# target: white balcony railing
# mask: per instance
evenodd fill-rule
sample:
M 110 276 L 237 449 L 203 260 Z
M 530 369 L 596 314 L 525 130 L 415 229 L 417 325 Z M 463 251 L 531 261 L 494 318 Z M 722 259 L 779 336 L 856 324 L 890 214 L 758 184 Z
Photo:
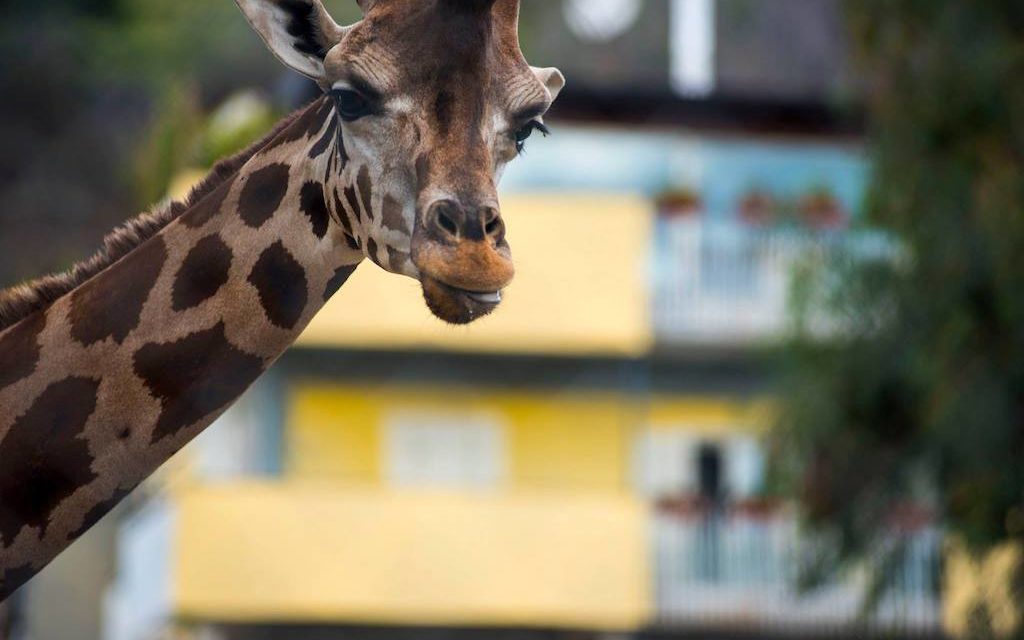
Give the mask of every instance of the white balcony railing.
M 743 345 L 774 340 L 783 336 L 790 319 L 789 302 L 797 267 L 822 265 L 840 248 L 853 257 L 869 258 L 895 254 L 893 244 L 879 233 L 834 231 L 818 232 L 797 228 L 761 228 L 730 221 L 710 221 L 695 216 L 659 220 L 654 262 L 654 325 L 659 340 L 669 343 L 726 345 Z
M 864 570 L 851 570 L 821 587 L 803 592 L 798 586 L 798 570 L 807 549 L 798 532 L 795 517 L 782 511 L 754 513 L 670 509 L 657 512 L 653 530 L 656 565 L 656 608 L 660 626 L 759 629 L 847 630 L 863 627 L 908 634 L 936 632 L 940 622 L 940 602 L 935 590 L 939 568 L 939 534 L 931 527 L 921 527 L 899 538 L 905 548 L 896 565 L 890 568 L 890 586 L 875 608 L 865 608 L 869 578 Z

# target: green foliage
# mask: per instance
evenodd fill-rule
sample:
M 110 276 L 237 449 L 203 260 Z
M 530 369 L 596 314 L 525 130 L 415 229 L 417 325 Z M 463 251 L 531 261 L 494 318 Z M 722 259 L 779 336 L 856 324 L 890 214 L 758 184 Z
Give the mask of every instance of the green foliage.
M 841 276 L 841 286 L 830 292 L 826 305 L 844 329 L 827 341 L 805 333 L 787 346 L 785 394 L 779 431 L 779 466 L 791 489 L 800 491 L 810 523 L 841 534 L 845 557 L 859 556 L 871 548 L 901 505 L 913 503 L 930 507 L 947 527 L 978 552 L 1010 540 L 1024 540 L 1024 2 L 1017 0 L 850 0 L 848 11 L 866 76 L 874 175 L 867 211 L 868 224 L 897 236 L 906 250 L 905 260 L 855 261 L 837 267 L 828 277 Z
M 113 18 L 83 16 L 81 25 L 93 47 L 90 58 L 94 66 L 93 71 L 102 78 L 117 79 L 141 79 L 156 87 L 164 86 L 171 79 L 200 75 L 214 53 L 225 66 L 235 62 L 232 49 L 253 53 L 257 44 L 248 40 L 234 3 L 197 0 L 155 1 L 117 0 L 112 11 Z M 228 59 L 219 58 L 226 53 Z
M 219 160 L 233 155 L 247 147 L 271 129 L 282 114 L 272 108 L 254 92 L 241 92 L 233 96 L 208 115 L 203 111 L 195 86 L 175 86 L 167 90 L 144 138 L 147 142 L 141 148 L 134 166 L 140 199 L 145 202 L 156 202 L 165 197 L 174 180 L 187 170 L 209 169 Z
M 79 73 L 85 72 L 94 82 L 143 82 L 148 90 L 186 79 L 206 84 L 235 78 L 234 87 L 267 79 L 266 70 L 279 71 L 233 2 L 204 0 L 48 0 L 44 3 L 26 0 L 0 0 L 5 22 L 17 31 L 28 25 L 45 25 L 50 33 L 64 33 L 78 44 L 74 65 Z M 354 1 L 327 2 L 337 20 L 345 23 L 359 19 L 359 10 Z
M 140 203 L 151 203 L 165 196 L 168 187 L 181 170 L 210 167 L 219 159 L 236 153 L 271 128 L 281 112 L 267 108 L 247 119 L 242 127 L 219 127 L 205 117 L 204 110 L 247 87 L 266 86 L 284 72 L 249 27 L 235 3 L 204 0 L 107 0 L 108 10 L 95 15 L 87 12 L 79 16 L 79 27 L 92 48 L 87 59 L 97 83 L 137 84 L 154 100 L 152 122 L 133 169 Z M 348 1 L 339 8 L 328 2 L 337 20 L 343 23 L 359 19 L 358 5 Z
M 158 202 L 166 196 L 168 187 L 179 172 L 188 167 L 196 166 L 199 155 L 199 143 L 203 126 L 203 116 L 195 88 L 178 88 L 165 92 L 166 98 L 160 101 L 160 109 L 155 115 L 145 138 L 147 142 L 141 148 L 134 166 L 135 180 L 139 190 L 140 202 Z

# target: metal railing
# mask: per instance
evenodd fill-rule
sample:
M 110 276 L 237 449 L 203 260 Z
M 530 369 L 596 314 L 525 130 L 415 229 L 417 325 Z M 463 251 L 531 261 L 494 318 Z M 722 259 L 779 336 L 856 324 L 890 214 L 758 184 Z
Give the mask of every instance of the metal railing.
M 658 508 L 653 525 L 657 620 L 660 626 L 813 631 L 817 634 L 863 628 L 910 635 L 935 633 L 940 623 L 940 603 L 936 588 L 939 572 L 939 533 L 929 525 L 904 531 L 892 541 L 902 545 L 902 553 L 891 556 L 897 561 L 887 568 L 888 586 L 876 604 L 869 607 L 866 599 L 870 581 L 867 571 L 852 568 L 819 587 L 805 591 L 798 588 L 799 571 L 812 545 L 801 536 L 794 515 L 779 509 L 760 509 Z
M 783 336 L 791 319 L 789 303 L 797 267 L 801 265 L 813 269 L 824 265 L 839 250 L 856 257 L 878 257 L 895 254 L 893 244 L 881 234 L 868 232 L 822 231 L 791 227 L 757 227 L 733 221 L 712 221 L 697 217 L 659 219 L 654 254 L 654 323 L 657 336 L 661 341 L 691 344 L 746 344 L 773 340 Z

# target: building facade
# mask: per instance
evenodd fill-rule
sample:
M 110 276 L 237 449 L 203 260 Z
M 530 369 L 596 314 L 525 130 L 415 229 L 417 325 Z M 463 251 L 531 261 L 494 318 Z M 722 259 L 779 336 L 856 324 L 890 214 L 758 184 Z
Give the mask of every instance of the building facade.
M 932 636 L 939 632 L 938 533 L 924 517 L 894 533 L 892 545 L 905 547 L 888 592 L 866 611 L 867 575 L 855 566 L 806 594 L 798 588 L 800 569 L 826 546 L 801 534 L 796 511 L 771 491 L 766 436 L 773 419 L 770 349 L 790 331 L 794 275 L 817 265 L 836 246 L 883 252 L 885 241 L 854 229 L 868 173 L 855 122 L 835 101 L 857 88 L 846 62 L 838 4 L 728 0 L 524 2 L 524 45 L 538 61 L 567 62 L 570 84 L 551 120 L 552 138 L 532 141 L 528 159 L 510 167 L 501 189 L 519 274 L 497 314 L 465 329 L 441 326 L 424 307 L 417 284 L 364 264 L 286 356 L 231 410 L 108 520 L 114 547 L 103 570 L 115 575 L 108 588 L 95 590 L 106 640 L 172 637 L 236 640 L 291 638 L 613 638 L 636 637 Z M 79 564 L 64 561 L 37 581 L 44 586 L 75 584 Z M 29 589 L 27 611 L 40 618 L 46 607 Z
M 566 124 L 559 130 L 561 149 L 538 148 L 531 174 L 511 175 L 504 203 L 521 271 L 500 313 L 470 328 L 440 327 L 423 308 L 414 284 L 365 265 L 271 373 L 176 462 L 148 499 L 123 519 L 117 554 L 118 577 L 107 598 L 110 639 L 134 640 L 163 627 L 224 638 L 333 637 L 407 633 L 565 635 L 818 632 L 931 634 L 938 628 L 937 534 L 923 522 L 897 541 L 909 545 L 893 587 L 868 617 L 861 617 L 866 577 L 853 569 L 815 592 L 799 592 L 798 572 L 814 545 L 802 539 L 794 511 L 767 491 L 765 435 L 773 417 L 767 347 L 786 333 L 792 270 L 835 242 L 865 242 L 840 226 L 745 220 L 741 194 L 728 191 L 743 163 L 713 170 L 723 146 L 758 172 L 758 154 L 780 183 L 834 184 L 837 193 L 860 180 L 858 152 L 827 141 L 723 141 L 696 134 L 598 130 Z M 640 184 L 601 189 L 593 170 L 543 168 L 546 162 L 626 147 L 637 162 L 662 152 L 677 155 L 678 166 L 704 166 L 709 206 L 682 209 Z

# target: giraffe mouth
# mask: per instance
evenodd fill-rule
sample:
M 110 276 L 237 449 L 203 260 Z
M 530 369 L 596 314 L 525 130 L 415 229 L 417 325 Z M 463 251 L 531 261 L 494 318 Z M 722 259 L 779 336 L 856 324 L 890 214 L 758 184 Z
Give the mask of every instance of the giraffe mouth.
M 472 291 L 449 285 L 431 276 L 423 275 L 421 281 L 425 301 L 432 313 L 440 319 L 453 325 L 464 325 L 469 324 L 492 313 L 502 303 L 502 295 L 501 291 L 487 292 Z
M 502 293 L 499 291 L 487 293 L 482 293 L 467 291 L 463 291 L 467 296 L 474 301 L 481 304 L 488 304 L 499 305 L 502 301 Z

